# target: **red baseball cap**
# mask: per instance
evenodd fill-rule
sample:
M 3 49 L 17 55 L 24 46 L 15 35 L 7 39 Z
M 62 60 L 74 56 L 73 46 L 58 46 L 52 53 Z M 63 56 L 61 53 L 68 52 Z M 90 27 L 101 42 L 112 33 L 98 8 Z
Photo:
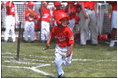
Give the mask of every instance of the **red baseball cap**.
M 55 1 L 54 4 L 54 6 L 58 6 L 61 5 L 61 1 Z
M 34 2 L 32 1 L 28 1 L 28 4 L 26 5 L 30 6 L 34 6 Z
M 67 1 L 67 3 L 74 3 L 76 1 Z

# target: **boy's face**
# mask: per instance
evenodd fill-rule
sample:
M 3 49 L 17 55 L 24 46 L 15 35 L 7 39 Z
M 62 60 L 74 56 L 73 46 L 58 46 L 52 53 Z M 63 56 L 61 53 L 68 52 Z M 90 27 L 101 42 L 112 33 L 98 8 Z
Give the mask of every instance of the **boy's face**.
M 69 6 L 73 6 L 75 4 L 73 3 L 68 3 Z
M 29 6 L 30 9 L 33 9 L 33 6 Z
M 55 6 L 57 8 L 55 9 L 60 9 L 61 7 L 61 5 Z
M 60 20 L 61 22 L 61 26 L 64 27 L 68 27 L 66 26 L 70 23 L 69 22 L 67 18 L 64 18 Z
M 43 3 L 43 6 L 46 7 L 49 5 L 47 3 Z

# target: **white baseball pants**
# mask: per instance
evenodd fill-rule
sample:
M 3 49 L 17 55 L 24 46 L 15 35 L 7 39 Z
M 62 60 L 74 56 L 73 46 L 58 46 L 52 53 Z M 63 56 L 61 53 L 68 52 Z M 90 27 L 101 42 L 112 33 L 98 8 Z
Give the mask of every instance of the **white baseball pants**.
M 56 68 L 58 75 L 62 75 L 60 74 L 64 75 L 64 72 L 62 68 L 62 64 L 64 64 L 64 66 L 68 66 L 71 62 L 72 57 L 72 53 L 70 57 L 66 57 L 66 54 L 69 49 L 69 47 L 62 48 L 57 45 L 56 44 L 55 51 L 55 62 L 54 60 L 56 67 Z
M 104 17 L 105 11 L 105 9 L 101 6 L 103 5 L 98 5 L 98 11 L 99 13 L 97 19 L 97 26 L 98 30 L 97 28 L 99 34 L 101 35 L 103 30 Z
M 97 41 L 98 35 L 98 34 L 96 22 L 97 22 L 96 19 L 95 13 L 94 10 L 85 9 L 85 10 L 87 14 L 88 16 L 89 14 L 89 18 L 87 19 L 84 18 L 84 15 L 82 11 L 80 13 L 80 42 L 82 45 L 86 45 L 87 38 L 89 30 L 90 30 L 91 38 L 92 44 L 98 44 L 98 39 Z
M 27 22 L 25 22 L 24 31 L 24 40 L 27 41 L 28 41 L 28 36 L 30 36 L 30 40 L 33 41 L 34 41 L 34 22 L 25 21 Z
M 50 23 L 46 21 L 42 21 L 41 24 L 41 41 L 47 41 L 49 37 L 50 33 Z
M 5 26 L 7 27 L 5 27 L 6 31 L 5 29 L 4 40 L 7 41 L 8 41 L 10 30 L 11 32 L 11 34 L 13 42 L 17 41 L 16 40 L 15 33 L 15 17 L 11 15 L 7 15 L 6 18 L 5 22 L 6 22 Z
M 112 12 L 112 28 L 117 28 L 117 12 L 118 11 L 114 10 Z

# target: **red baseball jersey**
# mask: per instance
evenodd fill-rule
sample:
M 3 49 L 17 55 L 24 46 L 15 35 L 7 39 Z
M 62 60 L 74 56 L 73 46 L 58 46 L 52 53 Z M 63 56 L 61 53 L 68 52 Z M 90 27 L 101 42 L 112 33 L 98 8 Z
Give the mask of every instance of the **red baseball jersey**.
M 115 3 L 113 3 L 112 6 L 112 10 L 117 10 L 117 2 Z
M 53 28 L 50 35 L 51 37 L 55 37 L 56 41 L 56 42 L 60 47 L 64 47 L 69 46 L 74 43 L 74 37 L 72 32 L 70 28 L 68 27 L 61 28 L 58 26 L 57 26 L 53 27 Z
M 94 8 L 96 1 L 79 1 L 80 3 L 84 3 L 84 6 L 85 8 L 94 9 Z
M 44 7 L 42 7 L 42 19 L 43 21 L 47 21 L 50 22 L 50 18 L 51 18 L 50 14 L 50 10 Z
M 40 22 L 39 19 L 35 25 L 35 29 L 40 29 Z
M 70 19 L 72 19 L 75 18 L 76 15 L 76 6 L 74 5 L 70 8 L 70 10 L 69 10 L 69 6 L 66 6 L 65 11 L 68 14 L 69 14 Z M 70 12 L 69 12 L 70 11 Z
M 6 14 L 9 15 L 15 15 L 15 6 L 13 2 L 8 1 L 6 4 Z
M 80 17 L 81 16 L 76 16 L 75 19 L 75 23 L 79 23 Z
M 25 20 L 30 21 L 31 22 L 35 20 L 39 20 L 40 19 L 40 15 L 35 12 L 37 11 L 34 11 L 34 14 L 37 16 L 33 17 L 29 15 L 30 13 L 29 9 L 28 9 L 26 10 L 25 11 Z

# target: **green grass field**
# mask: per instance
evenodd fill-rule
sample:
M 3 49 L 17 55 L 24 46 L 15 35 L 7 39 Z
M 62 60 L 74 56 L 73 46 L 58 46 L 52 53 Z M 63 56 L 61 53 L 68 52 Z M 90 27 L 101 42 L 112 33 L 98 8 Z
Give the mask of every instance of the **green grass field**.
M 57 77 L 57 75 L 54 63 L 54 49 L 44 50 L 42 49 L 45 48 L 45 44 L 37 42 L 33 43 L 25 43 L 21 42 L 20 49 L 20 60 L 18 61 L 14 58 L 16 58 L 16 55 L 17 43 L 7 43 L 1 42 L 1 54 L 2 52 L 1 58 L 2 56 L 1 63 L 2 67 L 1 68 L 1 74 L 2 78 L 48 78 Z M 67 66 L 63 66 L 63 67 L 65 74 L 64 76 L 67 78 L 116 78 L 117 76 L 117 46 L 110 48 L 107 43 L 106 45 L 104 42 L 99 42 L 101 43 L 97 46 L 93 46 L 89 44 L 86 46 L 80 46 L 79 43 L 76 43 L 73 50 L 73 57 L 71 65 Z M 51 46 L 54 47 L 56 43 L 52 43 Z

